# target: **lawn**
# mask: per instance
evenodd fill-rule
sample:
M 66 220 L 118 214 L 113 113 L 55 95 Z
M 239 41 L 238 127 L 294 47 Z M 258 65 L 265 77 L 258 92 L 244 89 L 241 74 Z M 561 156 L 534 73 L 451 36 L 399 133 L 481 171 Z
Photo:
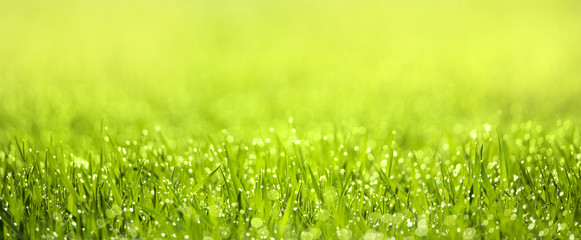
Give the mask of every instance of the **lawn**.
M 575 1 L 426 1 L 368 0 L 359 2 L 339 1 L 214 1 L 158 0 L 138 1 L 0 0 L 0 239 L 438 239 L 581 239 L 581 43 L 581 4 Z

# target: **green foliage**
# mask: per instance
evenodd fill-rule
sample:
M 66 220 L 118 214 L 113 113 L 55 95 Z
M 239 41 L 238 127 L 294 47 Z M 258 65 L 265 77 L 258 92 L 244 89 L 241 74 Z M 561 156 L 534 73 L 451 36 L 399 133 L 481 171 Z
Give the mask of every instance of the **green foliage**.
M 579 107 L 581 43 L 579 4 L 573 1 L 498 2 L 426 1 L 334 1 L 148 1 L 55 1 L 45 2 L 0 0 L 0 239 L 376 239 L 578 239 L 581 234 L 581 136 Z
M 538 123 L 529 122 L 514 127 L 510 134 L 498 135 L 487 125 L 464 135 L 457 135 L 458 140 L 442 141 L 438 147 L 406 148 L 398 141 L 391 141 L 389 146 L 380 141 L 398 134 L 393 132 L 380 136 L 362 131 L 360 126 L 343 134 L 351 143 L 345 143 L 331 135 L 289 138 L 295 129 L 281 130 L 278 143 L 267 137 L 230 144 L 231 135 L 225 133 L 216 137 L 224 140 L 213 143 L 210 139 L 191 140 L 171 148 L 162 143 L 162 132 L 156 132 L 132 141 L 121 142 L 111 135 L 103 139 L 102 156 L 92 154 L 90 149 L 83 155 L 61 153 L 58 146 L 41 151 L 26 142 L 9 141 L 2 152 L 2 212 L 3 232 L 6 237 L 21 238 L 61 237 L 94 238 L 122 237 L 129 238 L 170 237 L 211 238 L 313 238 L 317 236 L 344 238 L 407 236 L 434 238 L 518 238 L 523 237 L 566 238 L 579 235 L 578 220 L 581 216 L 579 186 L 581 131 L 567 121 L 552 130 L 542 130 Z M 511 174 L 505 177 L 502 169 L 509 169 Z M 358 147 L 372 140 L 367 149 Z M 360 164 L 363 157 L 369 164 Z M 570 140 L 569 145 L 558 144 Z M 322 161 L 328 155 L 332 160 Z

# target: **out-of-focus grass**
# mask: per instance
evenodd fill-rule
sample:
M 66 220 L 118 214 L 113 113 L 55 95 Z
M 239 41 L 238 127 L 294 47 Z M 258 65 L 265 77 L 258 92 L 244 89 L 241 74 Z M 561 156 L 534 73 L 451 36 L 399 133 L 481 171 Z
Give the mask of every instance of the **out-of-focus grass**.
M 565 116 L 579 114 L 576 98 L 580 88 L 581 31 L 578 3 L 545 1 L 477 2 L 447 1 L 365 1 L 360 3 L 300 1 L 296 2 L 230 1 L 207 2 L 199 1 L 78 1 L 5 1 L 0 2 L 0 61 L 2 132 L 37 137 L 41 134 L 56 135 L 63 138 L 98 128 L 100 119 L 132 131 L 158 124 L 180 133 L 192 134 L 201 129 L 253 129 L 278 123 L 292 114 L 302 124 L 351 120 L 372 126 L 386 120 L 393 124 L 404 124 L 413 118 L 414 124 L 450 124 L 473 119 L 488 121 Z
M 1 190 L 2 220 L 21 223 L 14 230 L 32 238 L 47 235 L 90 237 L 147 237 L 149 233 L 220 237 L 224 228 L 238 238 L 265 229 L 278 238 L 292 230 L 291 237 L 317 229 L 329 238 L 361 237 L 373 230 L 386 235 L 457 238 L 523 236 L 576 237 L 578 188 L 579 130 L 581 79 L 581 3 L 576 1 L 302 1 L 31 1 L 0 0 L 0 176 L 6 183 Z M 38 185 L 53 203 L 45 212 L 46 202 L 36 195 L 16 194 L 16 201 L 4 198 L 17 191 L 34 191 Z M 31 227 L 49 223 L 51 230 L 36 232 Z M 179 190 L 188 198 L 186 211 L 180 205 Z M 34 219 L 35 214 L 53 216 L 53 220 Z M 255 218 L 264 220 L 264 226 L 249 221 Z M 143 230 L 134 234 L 129 230 L 137 225 Z M 133 179 L 143 180 L 143 184 L 129 184 Z M 176 218 L 186 222 L 171 227 Z M 20 208 L 35 208 L 17 215 Z M 88 195 L 88 200 L 79 200 L 82 192 Z M 474 195 L 485 200 L 473 203 Z M 412 224 L 404 227 L 404 217 Z M 253 193 L 239 193 L 243 188 Z M 87 227 L 86 232 L 73 227 Z M 217 206 L 219 200 L 229 204 Z

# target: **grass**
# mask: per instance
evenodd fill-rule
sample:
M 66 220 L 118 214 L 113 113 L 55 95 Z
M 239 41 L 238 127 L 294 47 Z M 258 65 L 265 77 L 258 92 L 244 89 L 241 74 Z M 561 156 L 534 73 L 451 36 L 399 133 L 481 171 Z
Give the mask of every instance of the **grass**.
M 225 132 L 216 137 L 193 140 L 174 146 L 168 145 L 162 131 L 151 131 L 131 141 L 121 141 L 104 130 L 100 148 L 77 155 L 62 151 L 62 147 L 57 145 L 44 149 L 35 148 L 25 141 L 12 141 L 3 147 L 2 158 L 2 232 L 6 237 L 25 238 L 183 238 L 199 239 L 203 237 L 222 238 L 338 238 L 345 239 L 397 237 L 458 238 L 574 238 L 579 235 L 578 220 L 581 214 L 579 194 L 580 131 L 569 122 L 562 123 L 552 131 L 545 130 L 537 123 L 530 122 L 516 126 L 507 134 L 491 130 L 489 124 L 468 134 L 442 139 L 438 146 L 413 149 L 403 147 L 395 131 L 376 136 L 359 127 L 354 131 L 304 137 L 290 125 L 288 130 L 275 131 L 252 141 L 238 140 Z
M 491 3 L 367 1 L 362 3 L 296 2 L 218 2 L 174 1 L 24 2 L 0 1 L 0 239 L 451 239 L 578 239 L 581 235 L 581 134 L 578 101 L 580 91 L 581 29 L 578 3 L 566 1 L 506 2 Z

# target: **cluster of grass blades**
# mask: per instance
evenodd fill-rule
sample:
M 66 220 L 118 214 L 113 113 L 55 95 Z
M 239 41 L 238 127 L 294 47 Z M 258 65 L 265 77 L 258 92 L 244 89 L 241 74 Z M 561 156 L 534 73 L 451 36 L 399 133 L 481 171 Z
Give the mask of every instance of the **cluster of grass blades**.
M 70 0 L 33 1 L 0 0 L 0 239 L 369 239 L 580 239 L 580 182 L 581 142 L 579 95 L 581 88 L 581 2 L 572 0 L 506 1 L 416 1 L 382 0 L 354 1 L 174 0 L 170 1 Z
M 152 238 L 187 239 L 379 239 L 401 238 L 508 239 L 520 238 L 577 239 L 580 234 L 578 222 L 581 217 L 580 185 L 581 131 L 569 124 L 545 131 L 541 125 L 530 123 L 514 126 L 509 133 L 494 131 L 488 126 L 461 135 L 445 134 L 437 146 L 409 149 L 395 139 L 396 131 L 380 138 L 359 129 L 326 135 L 300 137 L 296 130 L 276 132 L 257 138 L 237 140 L 226 132 L 202 139 L 187 139 L 183 145 L 170 144 L 160 131 L 123 142 L 105 132 L 100 146 L 77 153 L 66 152 L 59 143 L 40 150 L 26 141 L 18 139 L 2 144 L 0 155 L 0 175 L 2 183 L 0 191 L 1 218 L 0 233 L 5 239 L 148 239 Z

